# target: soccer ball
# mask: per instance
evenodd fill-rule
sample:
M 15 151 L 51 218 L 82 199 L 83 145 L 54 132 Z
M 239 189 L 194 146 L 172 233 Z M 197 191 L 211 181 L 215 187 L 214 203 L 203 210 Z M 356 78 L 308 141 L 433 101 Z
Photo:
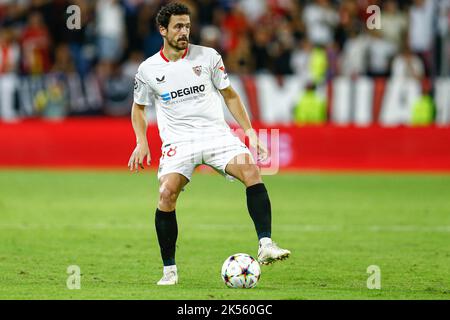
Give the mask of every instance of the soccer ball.
M 226 285 L 231 288 L 252 288 L 256 286 L 260 277 L 261 273 L 260 267 L 258 262 L 254 258 L 247 254 L 243 253 L 237 253 L 227 258 L 223 264 L 221 274 L 223 280 Z

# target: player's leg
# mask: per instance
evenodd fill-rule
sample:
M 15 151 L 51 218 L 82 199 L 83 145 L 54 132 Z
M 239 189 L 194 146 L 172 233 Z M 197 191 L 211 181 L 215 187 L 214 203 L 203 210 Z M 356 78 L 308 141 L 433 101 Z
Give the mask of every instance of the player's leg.
M 178 277 L 175 259 L 175 254 L 176 242 L 178 234 L 178 230 L 176 216 L 176 201 L 181 191 L 189 181 L 185 176 L 177 173 L 171 173 L 161 177 L 159 181 L 160 182 L 159 193 L 159 201 L 155 216 L 155 224 L 159 246 L 164 267 L 164 276 L 158 283 L 158 285 L 172 285 L 178 283 Z
M 239 180 L 246 186 L 247 206 L 251 217 L 255 225 L 256 231 L 259 239 L 271 237 L 271 206 L 267 191 L 263 182 L 258 168 L 249 154 L 241 154 L 232 159 L 226 166 L 225 172 Z
M 290 254 L 289 250 L 282 249 L 272 242 L 271 235 L 271 204 L 267 190 L 263 182 L 258 168 L 251 156 L 247 153 L 236 155 L 226 166 L 225 172 L 241 181 L 246 187 L 247 204 L 248 210 L 255 226 L 259 241 L 258 259 L 261 264 L 269 264 L 277 260 L 281 260 L 287 258 Z

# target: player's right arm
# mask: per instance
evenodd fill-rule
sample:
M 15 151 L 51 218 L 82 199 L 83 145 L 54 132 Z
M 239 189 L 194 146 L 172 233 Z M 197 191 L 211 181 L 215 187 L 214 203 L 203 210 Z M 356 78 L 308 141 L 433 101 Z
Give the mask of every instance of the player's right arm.
M 151 104 L 151 89 L 146 80 L 144 68 L 141 64 L 135 77 L 134 86 L 134 94 L 133 92 L 134 100 L 131 113 L 132 124 L 136 137 L 136 146 L 130 157 L 128 164 L 129 170 L 138 172 L 139 168 L 144 169 L 144 159 L 147 158 L 147 165 L 150 165 L 151 158 L 147 138 L 147 121 L 145 113 L 145 107 Z
M 136 170 L 138 172 L 139 168 L 144 169 L 143 163 L 146 156 L 147 159 L 147 165 L 150 165 L 151 157 L 146 134 L 147 130 L 147 121 L 145 115 L 145 105 L 141 105 L 134 102 L 131 113 L 132 124 L 136 137 L 136 146 L 130 157 L 128 164 L 130 171 Z

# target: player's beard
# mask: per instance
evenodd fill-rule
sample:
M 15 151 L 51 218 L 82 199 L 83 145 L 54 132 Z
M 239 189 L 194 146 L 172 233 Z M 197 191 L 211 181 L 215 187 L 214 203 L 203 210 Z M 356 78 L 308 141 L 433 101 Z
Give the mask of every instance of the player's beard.
M 173 39 L 172 41 L 169 41 L 170 46 L 175 49 L 181 51 L 187 49 L 188 45 L 189 45 L 189 41 L 188 37 L 181 37 L 177 39 Z M 185 41 L 182 41 L 183 40 Z

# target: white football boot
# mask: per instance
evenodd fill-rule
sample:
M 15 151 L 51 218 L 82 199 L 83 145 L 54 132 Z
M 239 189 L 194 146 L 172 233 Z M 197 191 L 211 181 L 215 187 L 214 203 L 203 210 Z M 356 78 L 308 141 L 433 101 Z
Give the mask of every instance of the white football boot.
M 258 256 L 258 262 L 263 265 L 268 265 L 278 260 L 283 260 L 288 258 L 291 253 L 289 250 L 283 249 L 281 248 L 269 238 L 262 238 L 259 243 Z
M 177 270 L 176 266 L 167 266 L 169 267 L 164 267 L 163 277 L 157 282 L 157 285 L 165 286 L 166 285 L 174 285 L 178 283 L 178 277 Z

